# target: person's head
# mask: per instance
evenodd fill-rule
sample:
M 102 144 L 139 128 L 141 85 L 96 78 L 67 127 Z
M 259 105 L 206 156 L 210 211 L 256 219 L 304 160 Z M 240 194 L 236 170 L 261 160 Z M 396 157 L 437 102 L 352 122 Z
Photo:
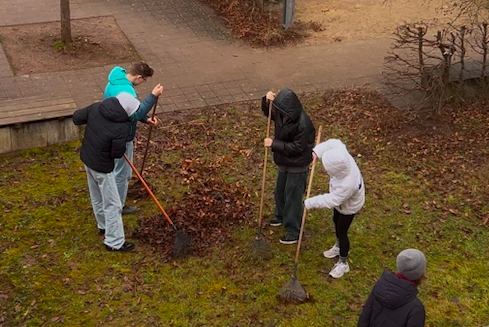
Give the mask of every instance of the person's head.
M 338 178 L 342 178 L 346 176 L 350 173 L 351 169 L 350 156 L 346 148 L 345 144 L 343 144 L 341 140 L 337 139 L 329 139 L 320 145 L 318 151 L 325 151 L 321 153 L 323 166 L 329 175 Z
M 274 108 L 275 108 L 289 119 L 292 121 L 296 121 L 300 116 L 303 110 L 302 105 L 298 97 L 295 92 L 287 88 L 283 88 L 285 89 L 280 90 L 276 96 L 272 103 Z
M 413 282 L 418 286 L 424 278 L 426 270 L 426 259 L 423 253 L 416 249 L 406 249 L 401 251 L 397 257 L 396 263 L 397 267 L 397 272 Z
M 130 116 L 136 112 L 140 104 L 140 101 L 135 98 L 134 96 L 129 93 L 125 92 L 120 92 L 116 97 L 120 104 L 127 114 L 129 116 Z
M 155 71 L 151 68 L 150 68 L 148 64 L 144 62 L 137 62 L 136 64 L 135 62 L 127 72 L 127 76 L 128 80 L 130 80 L 133 85 L 136 86 L 141 84 L 145 82 L 148 78 L 153 76 L 154 72 Z

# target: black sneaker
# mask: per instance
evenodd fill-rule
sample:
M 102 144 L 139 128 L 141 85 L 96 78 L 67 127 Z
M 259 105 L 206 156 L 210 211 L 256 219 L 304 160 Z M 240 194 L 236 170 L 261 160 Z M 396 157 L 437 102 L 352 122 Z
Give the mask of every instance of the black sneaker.
M 136 212 L 137 211 L 137 207 L 133 206 L 124 206 L 122 210 L 122 215 L 132 214 Z
M 298 243 L 298 238 L 292 238 L 285 236 L 284 236 L 280 238 L 280 243 L 289 245 Z
M 136 246 L 132 243 L 126 242 L 122 245 L 122 247 L 118 249 L 110 247 L 106 245 L 105 246 L 106 250 L 109 251 L 127 252 L 133 250 L 135 247 Z
M 274 227 L 278 227 L 282 225 L 284 223 L 276 218 L 275 218 L 271 220 L 269 224 L 270 224 L 270 226 Z

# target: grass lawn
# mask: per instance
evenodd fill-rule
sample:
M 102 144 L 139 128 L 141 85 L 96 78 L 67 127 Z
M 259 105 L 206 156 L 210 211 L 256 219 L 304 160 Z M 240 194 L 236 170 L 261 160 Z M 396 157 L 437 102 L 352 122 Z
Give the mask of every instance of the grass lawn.
M 333 137 L 342 139 L 356 159 L 363 173 L 367 192 L 367 203 L 350 228 L 350 272 L 340 279 L 332 280 L 326 274 L 335 262 L 320 255 L 335 242 L 330 210 L 311 211 L 307 216 L 306 233 L 298 269 L 298 279 L 314 300 L 301 305 L 288 305 L 277 302 L 276 294 L 290 280 L 296 247 L 280 245 L 281 228 L 264 227 L 264 239 L 273 250 L 274 258 L 267 261 L 251 260 L 248 251 L 256 230 L 264 151 L 262 144 L 267 123 L 255 101 L 159 116 L 164 121 L 154 131 L 145 175 L 164 208 L 183 207 L 189 217 L 196 206 L 190 195 L 202 181 L 214 178 L 233 187 L 237 195 L 230 203 L 241 210 L 238 217 L 221 217 L 228 226 L 221 231 L 212 230 L 212 242 L 205 242 L 211 233 L 193 231 L 192 236 L 201 246 L 198 254 L 174 261 L 155 245 L 132 237 L 146 218 L 159 216 L 158 209 L 148 196 L 133 200 L 140 209 L 136 215 L 124 216 L 126 236 L 138 246 L 133 253 L 110 253 L 105 251 L 92 214 L 85 173 L 79 157 L 80 142 L 0 156 L 0 326 L 333 326 L 354 326 L 373 285 L 384 269 L 395 269 L 395 258 L 401 250 L 412 246 L 425 252 L 428 263 L 426 282 L 420 286 L 420 297 L 427 310 L 427 326 L 483 326 L 489 323 L 489 249 L 489 221 L 488 103 L 448 107 L 437 120 L 420 119 L 398 112 L 372 89 L 339 90 L 303 96 L 303 102 L 315 125 L 324 127 L 322 140 Z M 274 164 L 269 156 L 264 215 L 269 216 L 273 210 Z M 318 163 L 312 189 L 312 195 L 327 191 L 328 177 Z M 137 150 L 136 163 L 141 162 L 143 141 Z M 139 134 L 146 135 L 145 128 L 140 126 Z

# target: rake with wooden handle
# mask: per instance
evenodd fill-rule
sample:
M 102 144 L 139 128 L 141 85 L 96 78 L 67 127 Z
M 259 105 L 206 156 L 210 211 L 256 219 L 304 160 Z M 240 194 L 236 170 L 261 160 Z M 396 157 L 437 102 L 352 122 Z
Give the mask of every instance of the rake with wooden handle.
M 268 148 L 269 147 L 265 146 L 265 152 L 262 178 L 260 203 L 258 221 L 258 225 L 256 235 L 251 245 L 251 250 L 255 253 L 260 257 L 266 259 L 270 259 L 274 256 L 269 246 L 262 238 L 262 226 L 263 210 L 264 196 L 266 176 L 268 156 Z M 272 110 L 272 101 L 270 101 L 269 106 L 269 110 L 267 122 L 266 138 L 269 138 L 270 134 L 270 130 Z
M 283 302 L 299 304 L 308 301 L 310 297 L 298 280 L 297 277 L 297 270 L 299 257 L 303 235 L 303 232 L 306 218 L 307 210 L 304 205 L 304 208 L 301 225 L 298 243 L 295 257 L 294 264 L 293 272 L 291 280 L 285 285 L 277 295 L 277 298 Z M 307 190 L 306 198 L 309 198 L 312 186 L 312 182 L 315 168 L 316 158 L 315 156 L 312 161 Z M 318 144 L 320 140 L 322 126 L 319 126 L 318 132 L 316 140 L 316 144 Z
M 152 134 L 153 124 L 150 124 L 149 129 L 146 145 L 144 154 L 140 171 L 141 176 L 142 175 L 144 170 L 145 163 L 149 147 L 151 135 Z M 154 119 L 157 106 L 159 97 L 156 97 L 156 99 L 153 108 L 152 115 L 152 119 Z
M 179 232 L 177 228 L 157 199 L 156 197 L 135 167 L 134 165 L 124 153 L 125 159 L 131 167 L 136 174 L 141 183 L 143 184 L 146 190 L 152 198 L 166 219 L 171 225 L 175 233 L 175 238 L 173 252 L 173 257 L 180 257 L 188 253 L 190 245 L 191 239 L 189 235 Z

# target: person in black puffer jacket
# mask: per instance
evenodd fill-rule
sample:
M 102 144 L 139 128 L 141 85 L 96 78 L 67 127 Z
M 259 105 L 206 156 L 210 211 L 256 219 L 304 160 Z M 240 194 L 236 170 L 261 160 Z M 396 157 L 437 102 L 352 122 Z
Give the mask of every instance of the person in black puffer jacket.
M 129 134 L 129 116 L 136 111 L 140 102 L 128 93 L 122 93 L 116 97 L 107 98 L 102 102 L 95 103 L 85 108 L 74 111 L 73 120 L 75 125 L 86 125 L 85 133 L 80 154 L 81 159 L 85 165 L 92 206 L 97 222 L 100 234 L 106 235 L 104 242 L 107 250 L 128 251 L 134 249 L 134 244 L 125 241 L 124 231 L 121 214 L 122 208 L 113 170 L 115 158 L 120 158 L 124 155 L 126 148 L 126 141 Z
M 270 222 L 271 227 L 284 225 L 287 233 L 279 240 L 283 244 L 294 244 L 298 242 L 303 211 L 302 200 L 305 190 L 308 170 L 312 159 L 312 150 L 315 144 L 315 128 L 310 118 L 305 112 L 299 99 L 292 90 L 285 88 L 276 95 L 270 91 L 262 98 L 262 110 L 268 118 L 270 101 L 272 101 L 272 119 L 275 125 L 275 137 L 264 139 L 265 146 L 270 147 L 273 153 L 274 161 L 278 168 L 277 180 L 274 194 L 276 203 L 274 217 Z
M 393 273 L 389 271 L 384 272 L 374 287 L 364 307 L 359 319 L 357 327 L 421 327 L 425 326 L 425 311 L 424 306 L 417 296 L 418 292 L 417 287 L 424 278 L 426 267 L 426 260 L 424 254 L 420 251 L 416 249 L 406 249 L 399 254 L 397 258 L 397 272 Z

